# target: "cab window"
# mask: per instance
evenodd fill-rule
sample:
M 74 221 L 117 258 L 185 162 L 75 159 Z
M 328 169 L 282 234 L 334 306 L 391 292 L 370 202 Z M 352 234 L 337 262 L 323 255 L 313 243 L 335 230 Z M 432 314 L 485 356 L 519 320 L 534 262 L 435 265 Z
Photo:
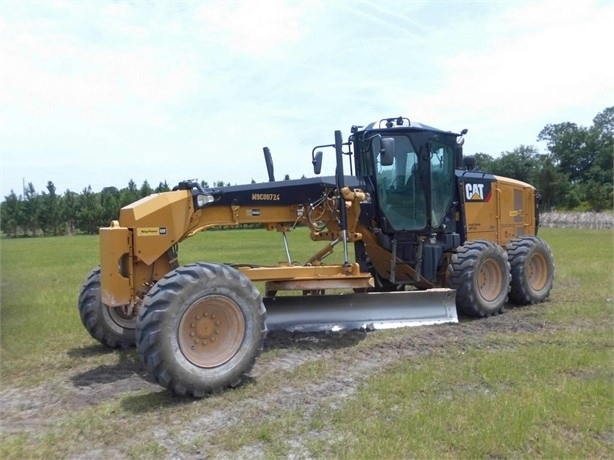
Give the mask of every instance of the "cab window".
M 431 205 L 432 209 L 431 218 L 432 219 L 431 226 L 436 227 L 441 225 L 452 200 L 454 187 L 454 176 L 453 147 L 437 142 L 431 143 L 430 158 L 431 180 Z
M 418 157 L 414 147 L 408 136 L 394 136 L 395 142 L 395 151 L 393 165 L 382 165 L 378 154 L 377 161 L 377 185 L 381 211 L 396 230 L 415 230 L 424 228 L 426 224 L 426 218 L 424 192 L 422 188 L 418 166 Z

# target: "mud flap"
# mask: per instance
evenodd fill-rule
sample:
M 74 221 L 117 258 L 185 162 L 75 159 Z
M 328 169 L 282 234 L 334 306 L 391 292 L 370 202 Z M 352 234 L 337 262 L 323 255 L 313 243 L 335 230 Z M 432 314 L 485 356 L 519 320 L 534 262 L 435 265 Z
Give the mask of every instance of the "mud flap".
M 283 330 L 313 332 L 363 329 L 368 330 L 406 327 L 458 322 L 455 301 L 455 290 L 442 288 L 419 291 L 410 291 L 383 293 L 370 293 L 334 295 L 281 296 L 264 298 L 267 314 L 266 322 L 268 330 Z

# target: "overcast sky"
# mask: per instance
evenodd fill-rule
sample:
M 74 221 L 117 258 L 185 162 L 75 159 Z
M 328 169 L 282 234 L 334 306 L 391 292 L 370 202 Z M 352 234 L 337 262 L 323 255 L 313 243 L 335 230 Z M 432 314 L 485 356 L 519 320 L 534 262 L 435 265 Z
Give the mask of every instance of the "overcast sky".
M 123 189 L 131 178 L 140 186 L 147 179 L 152 187 L 166 180 L 171 187 L 183 179 L 245 183 L 268 180 L 261 147 L 271 147 L 277 178 L 311 176 L 311 148 L 334 141 L 333 132 L 339 128 L 347 139 L 351 126 L 400 115 L 446 130 L 469 129 L 464 153 L 484 152 L 494 156 L 523 144 L 545 149 L 535 139 L 545 124 L 571 121 L 588 127 L 597 113 L 614 104 L 614 1 L 497 2 L 273 1 L 220 2 L 0 1 L 0 136 L 1 199 L 13 190 L 20 196 L 23 182 L 32 182 L 39 193 L 51 179 L 60 194 L 69 189 L 80 193 L 89 184 L 95 192 L 109 185 Z M 323 174 L 334 174 L 332 152 L 325 156 Z

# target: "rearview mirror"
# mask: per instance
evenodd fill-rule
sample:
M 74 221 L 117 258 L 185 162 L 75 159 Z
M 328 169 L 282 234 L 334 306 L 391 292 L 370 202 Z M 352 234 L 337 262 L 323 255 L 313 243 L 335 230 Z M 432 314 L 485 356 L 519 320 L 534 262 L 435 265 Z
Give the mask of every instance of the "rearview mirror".
M 395 142 L 394 138 L 382 138 L 381 143 L 380 150 L 381 160 L 380 162 L 382 166 L 389 166 L 393 164 L 395 148 Z
M 321 173 L 322 159 L 323 155 L 322 151 L 317 151 L 314 156 L 312 161 L 314 173 L 315 175 L 319 175 Z
M 377 135 L 372 138 L 371 143 L 372 152 L 375 157 L 380 156 L 380 164 L 383 166 L 389 166 L 393 164 L 394 158 L 394 138 L 383 138 L 379 135 Z

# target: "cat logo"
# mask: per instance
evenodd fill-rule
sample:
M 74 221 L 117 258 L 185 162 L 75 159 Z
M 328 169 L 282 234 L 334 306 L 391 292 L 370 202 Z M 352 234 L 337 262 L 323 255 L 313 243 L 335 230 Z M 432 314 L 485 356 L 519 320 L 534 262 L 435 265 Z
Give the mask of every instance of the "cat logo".
M 484 184 L 471 184 L 469 183 L 465 185 L 466 199 L 469 200 L 473 200 L 480 201 L 484 200 Z
M 464 185 L 465 197 L 466 201 L 489 201 L 490 197 L 490 183 L 466 183 Z

